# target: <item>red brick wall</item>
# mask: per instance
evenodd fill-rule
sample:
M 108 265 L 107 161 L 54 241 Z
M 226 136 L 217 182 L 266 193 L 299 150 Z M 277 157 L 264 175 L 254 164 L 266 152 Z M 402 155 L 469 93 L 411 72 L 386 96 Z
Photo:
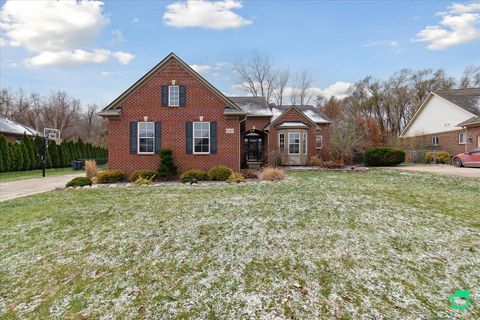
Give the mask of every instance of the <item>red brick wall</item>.
M 323 148 L 319 149 L 316 149 L 317 153 L 321 155 L 324 160 L 328 160 L 329 158 L 329 150 L 330 130 L 330 125 L 328 124 L 318 124 L 317 130 L 323 135 Z
M 321 124 L 316 127 L 312 125 L 308 130 L 308 143 L 307 141 L 308 156 L 310 157 L 317 154 L 321 155 L 323 159 L 328 160 L 329 134 L 329 124 Z M 304 122 L 309 124 L 311 123 L 304 118 L 306 117 L 299 113 L 294 109 L 290 109 L 290 110 L 276 119 L 274 125 L 270 127 L 269 136 L 269 150 L 276 150 L 279 148 L 278 143 L 278 130 L 274 129 L 275 124 L 280 124 L 285 121 L 292 122 Z M 317 129 L 322 131 L 323 137 L 323 149 L 316 149 L 316 133 Z M 287 152 L 287 146 L 285 150 Z
M 270 117 L 247 117 L 245 123 L 245 131 L 252 130 L 250 129 L 255 129 L 261 131 L 270 123 Z
M 120 103 L 122 110 L 122 115 L 119 120 L 109 119 L 108 124 L 109 137 L 108 141 L 109 155 L 108 169 L 118 169 L 125 170 L 128 174 L 135 170 L 142 169 L 149 169 L 156 170 L 159 162 L 159 155 L 144 155 L 130 154 L 130 121 L 143 121 L 145 115 L 149 121 L 161 121 L 161 148 L 167 148 L 172 149 L 175 162 L 181 172 L 194 168 L 206 170 L 215 165 L 225 165 L 237 171 L 240 167 L 240 123 L 237 117 L 225 117 L 223 113 L 226 103 L 211 90 L 188 72 L 174 60 L 168 63 L 145 83 Z M 217 121 L 217 154 L 205 155 L 186 154 L 186 140 L 185 127 L 187 121 L 199 121 L 199 116 L 204 116 L 203 121 Z M 172 80 L 176 80 L 176 85 L 185 85 L 187 98 L 186 107 L 161 107 L 161 85 L 170 85 Z M 234 128 L 234 134 L 226 134 L 226 128 Z
M 466 144 L 459 144 L 458 138 L 458 134 L 466 131 L 462 129 L 453 131 L 430 134 L 414 137 L 408 138 L 404 138 L 404 148 L 408 150 L 414 150 L 423 149 L 428 146 L 431 146 L 432 141 L 432 137 L 437 136 L 439 139 L 439 148 L 450 153 L 450 155 L 454 155 L 460 153 L 465 152 Z
M 15 143 L 18 140 L 16 139 L 20 139 L 23 137 L 21 136 L 12 135 L 5 133 L 0 133 L 1 134 L 3 134 L 7 142 Z
M 480 126 L 476 127 L 471 127 L 466 129 L 467 135 L 467 141 L 466 150 L 472 150 L 470 149 L 480 148 L 479 142 L 480 136 Z M 471 140 L 473 141 L 469 141 L 469 138 L 473 139 Z

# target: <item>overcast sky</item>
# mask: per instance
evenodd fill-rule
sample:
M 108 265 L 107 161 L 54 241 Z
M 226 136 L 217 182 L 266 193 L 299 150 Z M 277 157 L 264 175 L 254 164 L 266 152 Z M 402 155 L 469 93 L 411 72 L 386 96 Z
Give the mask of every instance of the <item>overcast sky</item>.
M 242 95 L 238 88 L 241 79 L 233 72 L 232 64 L 239 59 L 248 59 L 256 51 L 269 56 L 276 66 L 296 71 L 308 70 L 313 75 L 315 92 L 342 97 L 349 85 L 369 74 L 382 79 L 402 68 L 444 68 L 449 75 L 458 76 L 466 64 L 480 64 L 480 2 L 420 1 L 369 1 L 236 1 L 60 1 L 1 1 L 0 46 L 0 85 L 45 93 L 61 88 L 84 103 L 108 104 L 169 53 L 173 51 L 223 92 L 229 94 Z

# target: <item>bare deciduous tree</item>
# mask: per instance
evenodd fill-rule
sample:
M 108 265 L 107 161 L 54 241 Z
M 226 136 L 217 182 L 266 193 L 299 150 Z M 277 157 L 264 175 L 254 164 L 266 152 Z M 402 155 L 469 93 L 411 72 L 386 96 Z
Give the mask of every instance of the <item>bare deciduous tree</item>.
M 80 105 L 80 101 L 69 96 L 65 92 L 61 91 L 53 92 L 47 96 L 42 96 L 37 93 L 32 93 L 28 95 L 21 89 L 14 91 L 10 89 L 0 89 L 0 115 L 10 119 L 29 126 L 40 132 L 46 127 L 60 129 L 62 132 L 62 138 L 81 138 L 88 142 L 95 144 L 103 144 L 105 139 L 106 126 L 104 120 L 95 114 L 99 108 L 95 105 L 89 105 L 84 112 Z
M 275 99 L 275 103 L 278 105 L 283 105 L 283 100 L 285 92 L 285 89 L 288 83 L 290 77 L 290 73 L 289 69 L 283 69 L 285 70 L 280 70 L 276 72 L 276 78 L 274 84 L 274 88 L 273 95 Z
M 471 65 L 467 65 L 469 66 L 466 66 L 462 75 L 459 81 L 459 88 L 467 88 L 480 87 L 480 66 Z
M 273 64 L 267 56 L 262 56 L 257 52 L 253 55 L 252 59 L 246 62 L 242 60 L 234 64 L 234 69 L 240 76 L 243 88 L 255 97 L 263 97 L 269 102 L 271 98 L 275 87 L 274 83 L 276 79 L 276 75 L 273 69 Z
M 313 81 L 313 77 L 310 73 L 306 71 L 301 72 L 296 74 L 294 80 L 294 85 L 292 91 L 291 98 L 292 104 L 297 104 L 302 105 L 309 104 L 313 96 L 311 89 Z

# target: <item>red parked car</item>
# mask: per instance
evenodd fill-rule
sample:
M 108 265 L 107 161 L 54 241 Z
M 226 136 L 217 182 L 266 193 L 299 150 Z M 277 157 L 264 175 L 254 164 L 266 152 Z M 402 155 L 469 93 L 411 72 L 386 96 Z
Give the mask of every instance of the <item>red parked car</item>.
M 480 167 L 480 148 L 479 148 L 477 149 L 476 149 L 455 155 L 452 160 L 452 164 L 456 166 L 457 167 Z

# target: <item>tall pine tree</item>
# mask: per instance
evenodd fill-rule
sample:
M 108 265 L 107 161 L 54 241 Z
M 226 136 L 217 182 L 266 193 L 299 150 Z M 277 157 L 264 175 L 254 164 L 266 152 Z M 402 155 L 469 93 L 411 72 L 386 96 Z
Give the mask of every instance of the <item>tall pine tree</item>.
M 30 166 L 31 165 L 30 154 L 25 142 L 23 140 L 22 142 L 18 144 L 20 149 L 20 151 L 22 154 L 23 161 L 22 165 L 21 170 L 25 171 L 31 169 Z
M 51 167 L 54 168 L 59 168 L 60 166 L 60 160 L 57 145 L 55 141 L 54 140 L 50 140 L 48 144 L 48 152 L 51 158 Z
M 9 171 L 10 169 L 10 152 L 9 148 L 8 143 L 3 135 L 0 134 L 0 156 L 2 159 L 3 167 L 3 171 Z
M 16 163 L 15 168 L 16 166 L 16 171 L 20 171 L 23 170 L 24 166 L 24 157 L 22 148 L 20 144 L 16 143 L 14 144 L 14 148 L 16 156 Z

